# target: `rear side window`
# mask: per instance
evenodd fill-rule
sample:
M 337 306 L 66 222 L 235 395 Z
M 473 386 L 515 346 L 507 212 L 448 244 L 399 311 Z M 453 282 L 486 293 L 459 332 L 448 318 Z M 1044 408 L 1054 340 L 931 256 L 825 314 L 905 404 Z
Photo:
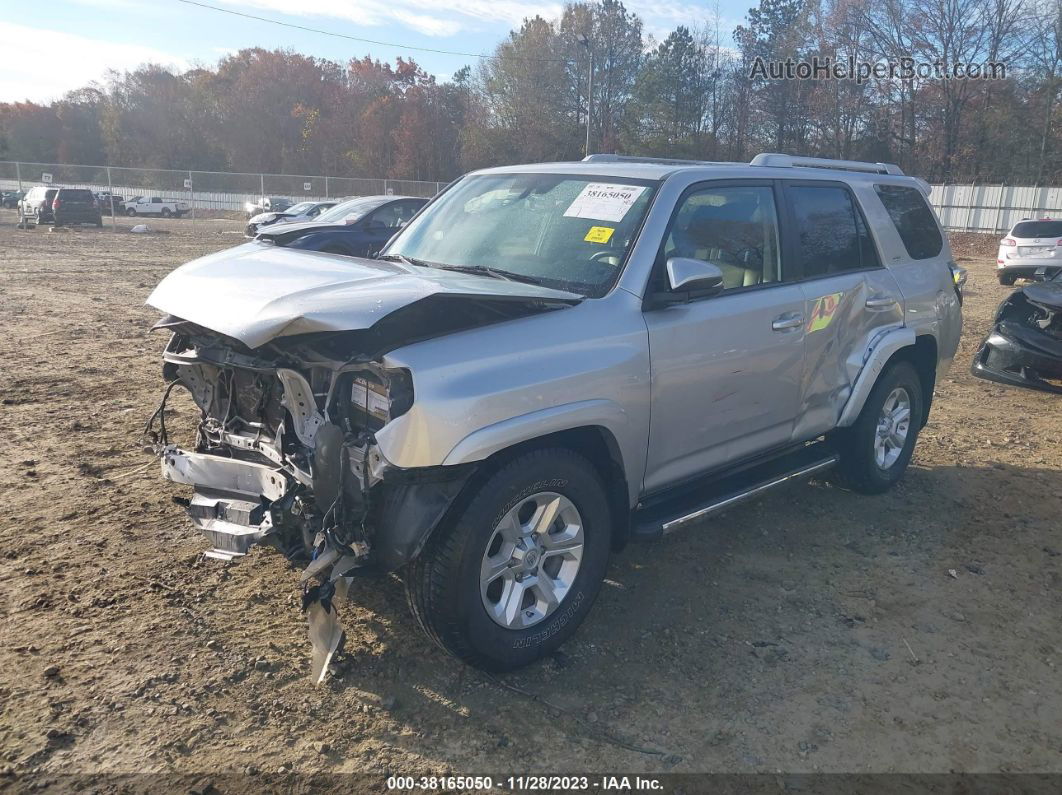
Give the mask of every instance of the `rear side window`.
M 881 267 L 866 224 L 847 189 L 834 185 L 789 185 L 786 190 L 797 241 L 797 261 L 804 279 L 839 273 Z
M 875 185 L 875 189 L 903 242 L 909 256 L 913 259 L 927 259 L 939 254 L 944 244 L 932 212 L 928 206 L 922 193 L 914 188 L 890 185 Z
M 1039 238 L 1062 237 L 1062 221 L 1025 221 L 1015 225 L 1010 235 L 1017 238 Z

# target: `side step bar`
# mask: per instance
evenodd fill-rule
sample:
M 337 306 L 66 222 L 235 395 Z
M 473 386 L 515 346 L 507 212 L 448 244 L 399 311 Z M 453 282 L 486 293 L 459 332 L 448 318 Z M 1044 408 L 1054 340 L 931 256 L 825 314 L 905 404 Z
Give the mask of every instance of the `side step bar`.
M 663 499 L 644 507 L 635 513 L 632 537 L 638 540 L 651 540 L 676 531 L 690 524 L 732 507 L 776 487 L 832 468 L 838 461 L 837 453 L 823 451 L 823 445 L 816 444 L 763 464 L 758 467 L 731 475 L 719 476 L 707 482 L 695 492 L 687 491 L 681 498 Z

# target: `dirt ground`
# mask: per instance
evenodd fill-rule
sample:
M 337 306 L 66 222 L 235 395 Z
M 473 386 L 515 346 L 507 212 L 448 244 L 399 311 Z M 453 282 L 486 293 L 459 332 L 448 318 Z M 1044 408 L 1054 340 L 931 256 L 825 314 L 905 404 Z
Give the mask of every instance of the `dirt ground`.
M 1006 289 L 996 284 L 990 259 L 971 259 L 964 340 L 951 374 L 939 384 L 932 415 L 906 479 L 890 495 L 864 498 L 817 481 L 779 492 L 663 542 L 632 546 L 614 557 L 604 590 L 582 631 L 551 660 L 497 680 L 462 666 L 428 643 L 408 614 L 398 578 L 356 580 L 343 614 L 349 634 L 340 675 L 317 688 L 310 685 L 305 623 L 298 606 L 297 570 L 267 549 L 230 565 L 200 558 L 206 544 L 170 500 L 185 491 L 163 481 L 137 438 L 160 395 L 162 335 L 148 332 L 157 315 L 143 301 L 160 278 L 183 261 L 242 241 L 237 221 L 148 221 L 169 234 L 133 235 L 122 218 L 118 230 L 19 231 L 6 210 L 0 219 L 0 786 L 20 775 L 107 772 L 307 772 L 440 773 L 886 771 L 1062 771 L 1062 469 L 1062 404 L 1057 397 L 996 386 L 969 376 L 969 361 Z

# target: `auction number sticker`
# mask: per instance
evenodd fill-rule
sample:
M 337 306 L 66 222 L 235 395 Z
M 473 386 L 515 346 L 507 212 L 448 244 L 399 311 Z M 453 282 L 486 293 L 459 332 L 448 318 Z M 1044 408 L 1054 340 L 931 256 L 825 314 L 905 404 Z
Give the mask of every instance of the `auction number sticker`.
M 564 217 L 584 218 L 614 222 L 621 221 L 646 188 L 643 186 L 621 185 L 605 183 L 591 183 L 586 185 L 564 213 Z

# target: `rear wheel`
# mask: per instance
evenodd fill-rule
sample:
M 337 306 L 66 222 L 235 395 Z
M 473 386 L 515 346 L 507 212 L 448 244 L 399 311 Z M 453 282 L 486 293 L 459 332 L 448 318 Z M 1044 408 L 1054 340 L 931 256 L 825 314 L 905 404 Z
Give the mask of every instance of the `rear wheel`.
M 439 528 L 405 572 L 406 591 L 412 612 L 431 639 L 463 661 L 489 670 L 502 671 L 522 667 L 552 652 L 573 634 L 590 609 L 604 577 L 610 549 L 610 516 L 603 486 L 592 464 L 576 452 L 561 448 L 532 451 L 509 462 L 481 483 L 456 515 Z
M 1004 271 L 1000 271 L 998 278 L 1000 284 L 1006 286 L 1012 286 L 1015 282 L 1018 277 L 1014 274 L 1009 274 Z
M 840 429 L 835 433 L 840 459 L 835 470 L 837 479 L 857 492 L 868 494 L 883 493 L 893 486 L 903 475 L 911 459 L 924 414 L 921 379 L 916 369 L 909 362 L 899 361 L 888 367 L 873 388 L 857 420 L 851 427 Z
M 172 213 L 168 208 L 164 207 L 161 211 L 160 215 L 164 218 L 171 218 Z

